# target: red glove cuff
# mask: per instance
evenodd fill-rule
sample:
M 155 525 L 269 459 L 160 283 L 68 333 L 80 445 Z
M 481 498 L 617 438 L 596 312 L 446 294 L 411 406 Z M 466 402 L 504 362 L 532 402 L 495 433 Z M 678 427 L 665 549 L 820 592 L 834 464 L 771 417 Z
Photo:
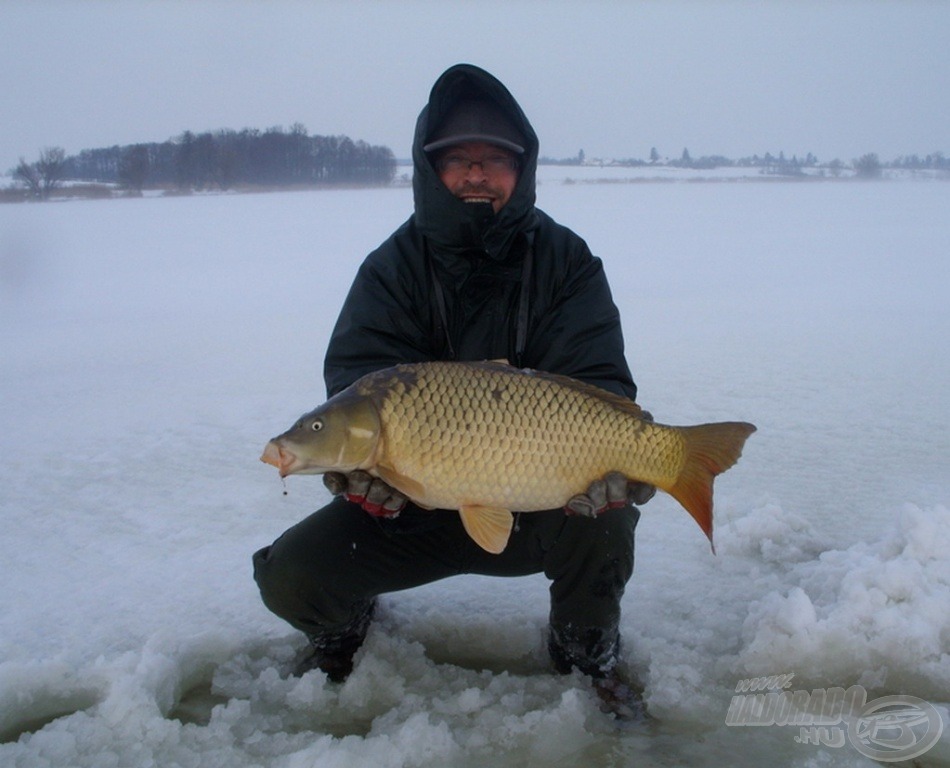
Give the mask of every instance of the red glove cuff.
M 367 500 L 365 496 L 348 493 L 344 495 L 347 500 L 360 506 L 365 512 L 374 517 L 389 519 L 397 517 L 402 510 L 393 510 L 385 508 L 382 504 L 375 503 Z

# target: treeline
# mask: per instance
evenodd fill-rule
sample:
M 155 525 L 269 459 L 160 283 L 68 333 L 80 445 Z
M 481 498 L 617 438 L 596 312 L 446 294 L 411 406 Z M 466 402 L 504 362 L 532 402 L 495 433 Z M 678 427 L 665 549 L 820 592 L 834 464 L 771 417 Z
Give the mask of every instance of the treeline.
M 196 134 L 189 131 L 163 143 L 147 143 L 86 150 L 64 159 L 61 178 L 80 181 L 119 184 L 131 190 L 141 190 L 146 187 L 175 187 L 181 190 L 225 190 L 244 185 L 277 186 L 389 184 L 395 176 L 396 164 L 392 151 L 386 146 L 374 146 L 342 136 L 310 136 L 304 126 L 296 124 L 288 130 L 278 127 L 267 129 L 222 130 Z
M 950 171 L 950 160 L 939 151 L 922 157 L 915 155 L 903 156 L 889 162 L 882 162 L 875 153 L 868 153 L 847 163 L 837 159 L 822 163 L 810 152 L 803 159 L 795 155 L 789 158 L 781 151 L 777 156 L 767 152 L 763 155 L 757 154 L 735 160 L 719 155 L 693 157 L 685 147 L 679 157 L 663 158 L 654 146 L 651 150 L 648 160 L 632 158 L 606 161 L 589 161 L 582 150 L 574 157 L 559 159 L 541 158 L 541 164 L 570 165 L 599 164 L 624 167 L 660 166 L 697 169 L 709 169 L 726 167 L 759 168 L 766 174 L 789 176 L 804 175 L 807 169 L 820 169 L 832 175 L 839 175 L 847 168 L 862 176 L 875 176 L 885 169 L 935 170 Z

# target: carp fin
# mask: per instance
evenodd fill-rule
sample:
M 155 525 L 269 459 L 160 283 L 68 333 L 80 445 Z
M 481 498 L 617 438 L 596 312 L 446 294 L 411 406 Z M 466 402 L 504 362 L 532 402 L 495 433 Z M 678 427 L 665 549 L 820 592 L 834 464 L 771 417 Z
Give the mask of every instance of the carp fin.
M 733 466 L 739 459 L 746 439 L 756 430 L 754 425 L 742 422 L 723 422 L 718 423 L 676 428 L 682 435 L 686 453 L 683 467 L 679 476 L 670 488 L 665 488 L 692 516 L 709 539 L 713 554 L 715 550 L 713 539 L 713 481 L 716 476 Z
M 458 510 L 464 527 L 469 536 L 483 549 L 493 554 L 500 554 L 506 547 L 513 525 L 513 514 L 506 509 L 473 505 L 464 505 Z
M 425 498 L 427 494 L 424 486 L 420 483 L 396 472 L 393 468 L 380 464 L 375 467 L 375 473 L 383 480 L 391 486 L 405 495 L 419 506 L 425 509 L 431 509 L 418 501 Z

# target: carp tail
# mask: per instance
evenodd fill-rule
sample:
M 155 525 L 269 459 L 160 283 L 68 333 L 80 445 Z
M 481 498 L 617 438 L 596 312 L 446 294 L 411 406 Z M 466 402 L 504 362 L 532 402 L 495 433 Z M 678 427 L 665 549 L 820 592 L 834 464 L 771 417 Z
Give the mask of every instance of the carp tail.
M 682 470 L 674 484 L 667 490 L 692 516 L 706 535 L 714 553 L 713 532 L 713 479 L 734 465 L 740 457 L 745 441 L 757 429 L 754 425 L 743 422 L 722 422 L 679 428 L 685 443 L 685 458 Z

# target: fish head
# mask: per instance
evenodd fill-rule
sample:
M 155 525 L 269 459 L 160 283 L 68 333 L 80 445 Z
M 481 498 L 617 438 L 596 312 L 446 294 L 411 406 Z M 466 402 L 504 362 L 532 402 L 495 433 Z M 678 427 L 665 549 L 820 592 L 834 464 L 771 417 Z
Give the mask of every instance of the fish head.
M 370 399 L 348 390 L 312 411 L 301 416 L 289 430 L 271 440 L 265 448 L 260 460 L 278 468 L 281 478 L 293 474 L 318 474 L 332 471 L 347 472 L 368 466 L 376 450 L 380 435 L 380 420 L 376 407 Z

